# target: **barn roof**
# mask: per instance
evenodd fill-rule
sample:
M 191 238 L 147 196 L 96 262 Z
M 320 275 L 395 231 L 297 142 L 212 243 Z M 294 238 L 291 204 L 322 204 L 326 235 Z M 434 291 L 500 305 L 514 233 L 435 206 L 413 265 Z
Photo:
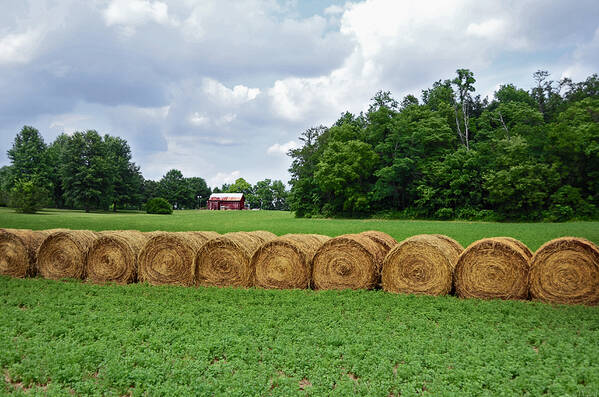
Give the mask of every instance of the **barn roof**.
M 209 200 L 228 201 L 240 201 L 243 197 L 243 193 L 214 193 L 210 196 Z

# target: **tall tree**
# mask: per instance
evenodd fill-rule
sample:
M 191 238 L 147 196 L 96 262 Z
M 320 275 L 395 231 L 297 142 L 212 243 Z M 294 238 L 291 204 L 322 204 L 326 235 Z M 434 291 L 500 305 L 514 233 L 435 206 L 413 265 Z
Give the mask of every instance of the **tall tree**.
M 200 208 L 205 206 L 207 201 L 211 194 L 211 189 L 207 186 L 206 182 L 203 178 L 197 177 L 189 177 L 191 178 L 186 178 L 186 182 L 191 190 L 193 202 L 186 205 L 190 208 Z
M 37 129 L 29 126 L 24 126 L 16 136 L 12 146 L 7 153 L 12 165 L 12 183 L 15 179 L 26 180 L 36 179 L 36 183 L 42 183 L 45 187 L 48 183 L 46 178 L 47 174 L 47 156 L 46 151 L 47 147 L 41 135 Z
M 76 206 L 82 206 L 87 213 L 92 208 L 106 207 L 110 196 L 112 176 L 110 174 L 112 170 L 107 154 L 106 146 L 98 133 L 94 130 L 89 130 L 85 132 L 75 132 L 70 138 L 62 155 L 61 173 L 65 199 L 69 203 Z
M 115 213 L 118 205 L 132 204 L 133 205 L 138 204 L 141 200 L 141 188 L 143 181 L 139 167 L 131 161 L 131 151 L 127 141 L 122 138 L 104 135 L 104 143 L 106 147 L 108 163 L 111 168 L 110 174 L 112 178 L 111 185 L 111 199 L 113 207 Z
M 462 143 L 468 151 L 470 148 L 470 118 L 473 102 L 474 102 L 470 93 L 476 91 L 473 85 L 476 81 L 472 72 L 468 69 L 459 69 L 456 71 L 457 77 L 452 80 L 452 84 L 456 87 L 457 98 L 454 102 L 454 107 L 456 126 L 459 137 Z
M 193 194 L 182 173 L 176 169 L 171 169 L 161 179 L 158 184 L 158 191 L 159 195 L 169 201 L 170 204 L 176 209 L 183 209 L 184 205 L 192 200 Z

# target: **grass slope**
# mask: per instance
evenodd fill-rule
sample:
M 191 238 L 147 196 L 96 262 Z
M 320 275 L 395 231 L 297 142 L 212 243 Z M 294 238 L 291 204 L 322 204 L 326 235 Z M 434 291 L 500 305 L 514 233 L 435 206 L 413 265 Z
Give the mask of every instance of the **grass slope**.
M 23 280 L 0 277 L 0 380 L 0 393 L 109 395 L 294 395 L 474 395 L 560 395 L 593 396 L 599 394 L 599 307 L 553 306 L 531 302 L 463 300 L 455 298 L 394 295 L 376 291 L 319 292 L 296 290 L 285 291 L 202 288 L 96 285 L 35 279 Z
M 8 208 L 0 208 L 0 227 L 19 228 L 27 228 L 36 230 L 62 227 L 74 229 L 106 230 L 117 229 L 134 229 L 142 231 L 162 230 L 167 231 L 212 230 L 222 233 L 234 231 L 268 230 L 278 235 L 289 233 L 318 233 L 331 236 L 374 229 L 386 232 L 399 241 L 416 234 L 427 233 L 441 233 L 454 238 L 465 246 L 483 237 L 510 236 L 519 239 L 534 250 L 547 241 L 560 236 L 569 236 L 584 237 L 599 244 L 599 222 L 537 223 L 504 223 L 453 221 L 437 221 L 326 219 L 296 219 L 291 212 L 274 211 L 176 211 L 171 215 L 152 215 L 134 212 L 102 213 L 86 213 L 81 211 L 47 210 L 37 214 L 19 214 Z

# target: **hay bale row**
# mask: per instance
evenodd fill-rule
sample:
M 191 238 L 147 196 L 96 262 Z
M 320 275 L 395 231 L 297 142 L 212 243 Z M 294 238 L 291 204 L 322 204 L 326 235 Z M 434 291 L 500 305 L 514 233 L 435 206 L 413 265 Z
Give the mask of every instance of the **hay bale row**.
M 40 231 L 13 229 L 0 229 L 0 274 L 21 277 L 39 275 L 50 279 L 83 278 L 93 282 L 114 282 L 124 284 L 139 281 L 155 285 L 256 286 L 265 288 L 370 289 L 380 285 L 389 292 L 443 295 L 454 291 L 458 297 L 492 299 L 533 299 L 552 303 L 599 304 L 599 247 L 587 240 L 570 237 L 559 238 L 546 243 L 534 255 L 521 241 L 508 237 L 486 238 L 473 243 L 464 250 L 454 239 L 441 235 L 417 235 L 398 243 L 386 233 L 372 231 L 329 238 L 321 235 L 291 234 L 279 237 L 265 231 L 228 233 L 222 236 L 214 232 L 143 233 L 136 231 L 109 231 L 100 233 L 59 229 Z

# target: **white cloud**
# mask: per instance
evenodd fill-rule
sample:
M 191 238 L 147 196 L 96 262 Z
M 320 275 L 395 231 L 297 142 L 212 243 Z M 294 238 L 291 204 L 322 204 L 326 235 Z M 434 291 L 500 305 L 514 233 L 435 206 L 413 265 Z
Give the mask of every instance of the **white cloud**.
M 231 172 L 218 172 L 213 176 L 208 179 L 208 185 L 215 187 L 219 187 L 226 183 L 231 184 L 235 182 L 238 178 L 242 177 L 240 170 L 235 170 Z
M 204 126 L 209 124 L 210 123 L 210 119 L 205 115 L 198 112 L 195 112 L 190 116 L 189 121 L 190 123 L 197 126 Z
M 159 1 L 137 0 L 112 0 L 108 7 L 103 12 L 105 21 L 108 26 L 117 25 L 122 25 L 133 26 L 140 25 L 152 21 L 163 25 L 169 21 L 167 4 Z
M 0 38 L 0 64 L 19 63 L 27 63 L 32 57 L 36 48 L 37 48 L 42 35 L 41 30 L 30 29 L 23 33 L 16 33 L 8 34 Z
M 324 14 L 327 15 L 333 15 L 342 14 L 345 8 L 337 5 L 332 5 L 326 8 L 325 7 Z
M 209 78 L 205 78 L 203 81 L 203 92 L 220 102 L 224 104 L 233 105 L 238 105 L 255 99 L 261 92 L 259 88 L 250 88 L 243 85 L 236 85 L 231 89 L 216 80 Z
M 276 155 L 286 155 L 289 150 L 294 149 L 299 147 L 299 144 L 292 140 L 288 142 L 283 144 L 276 143 L 267 148 L 267 154 Z
M 504 21 L 500 19 L 494 18 L 478 23 L 470 23 L 467 28 L 466 32 L 471 35 L 480 37 L 485 38 L 494 38 L 500 35 L 504 34 L 506 25 Z

